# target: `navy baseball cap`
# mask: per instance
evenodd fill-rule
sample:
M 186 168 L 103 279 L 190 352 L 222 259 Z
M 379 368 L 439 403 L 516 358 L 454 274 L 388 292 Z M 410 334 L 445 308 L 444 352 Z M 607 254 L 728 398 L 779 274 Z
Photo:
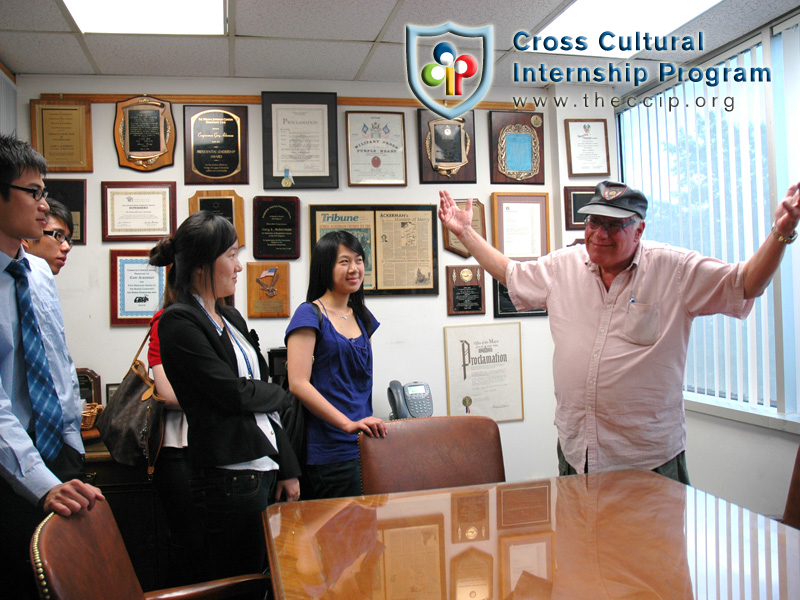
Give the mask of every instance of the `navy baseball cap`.
M 578 210 L 580 214 L 604 216 L 615 218 L 626 218 L 631 217 L 635 214 L 645 219 L 648 202 L 643 193 L 622 183 L 610 181 L 602 181 L 596 187 L 592 198 L 585 206 Z

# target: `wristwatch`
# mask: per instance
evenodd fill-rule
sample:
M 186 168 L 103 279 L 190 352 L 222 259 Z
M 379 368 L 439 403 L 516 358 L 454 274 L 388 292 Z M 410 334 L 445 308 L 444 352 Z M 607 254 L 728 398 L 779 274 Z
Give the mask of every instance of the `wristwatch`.
M 785 236 L 778 231 L 775 223 L 774 222 L 771 229 L 771 233 L 773 233 L 779 242 L 786 244 L 791 244 L 797 239 L 798 235 L 797 229 L 789 237 Z

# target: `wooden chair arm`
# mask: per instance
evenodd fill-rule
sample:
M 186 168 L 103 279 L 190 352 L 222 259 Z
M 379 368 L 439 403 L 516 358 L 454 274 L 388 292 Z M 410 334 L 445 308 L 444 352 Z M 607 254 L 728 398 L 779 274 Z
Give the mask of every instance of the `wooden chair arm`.
M 148 600 L 214 600 L 235 597 L 245 594 L 259 594 L 263 597 L 270 584 L 269 576 L 261 574 L 248 574 L 184 586 L 169 588 L 145 593 L 144 597 Z

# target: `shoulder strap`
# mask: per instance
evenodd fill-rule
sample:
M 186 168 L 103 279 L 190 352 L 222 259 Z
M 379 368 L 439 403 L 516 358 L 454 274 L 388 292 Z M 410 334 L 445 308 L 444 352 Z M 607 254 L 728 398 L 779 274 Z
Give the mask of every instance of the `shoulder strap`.
M 132 365 L 135 364 L 139 357 L 142 351 L 150 336 L 150 329 L 149 326 L 146 334 L 142 342 L 133 359 L 132 364 Z
M 321 311 L 319 307 L 316 303 L 312 301 L 310 303 L 314 310 L 317 316 L 318 324 L 318 329 L 316 333 L 317 341 L 322 336 L 321 328 L 322 330 L 323 317 Z

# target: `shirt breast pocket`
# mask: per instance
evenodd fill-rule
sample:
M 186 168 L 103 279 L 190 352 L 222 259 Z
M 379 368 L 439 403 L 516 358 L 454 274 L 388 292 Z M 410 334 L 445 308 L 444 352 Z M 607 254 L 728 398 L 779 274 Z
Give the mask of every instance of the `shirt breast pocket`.
M 650 304 L 632 302 L 629 305 L 623 328 L 623 337 L 632 343 L 638 345 L 646 346 L 653 345 L 658 339 L 660 335 L 660 314 L 658 302 Z

